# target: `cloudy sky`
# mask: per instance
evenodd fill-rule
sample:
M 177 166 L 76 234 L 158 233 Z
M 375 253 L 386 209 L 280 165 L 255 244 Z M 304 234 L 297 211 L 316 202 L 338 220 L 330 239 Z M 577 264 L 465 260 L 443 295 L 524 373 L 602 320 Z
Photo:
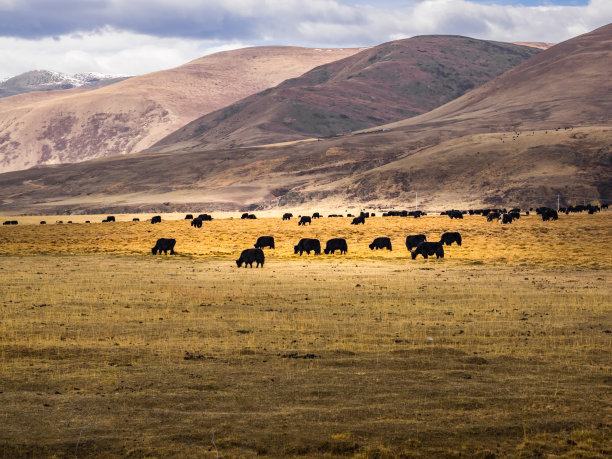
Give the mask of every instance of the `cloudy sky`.
M 32 69 L 46 69 L 70 73 L 86 71 L 133 75 L 173 67 L 213 52 L 256 45 L 294 45 L 314 47 L 340 47 L 369 46 L 392 40 L 425 34 L 455 34 L 502 41 L 528 41 L 559 42 L 612 22 L 612 0 L 252 0 L 0 0 L 0 78 L 6 78 Z

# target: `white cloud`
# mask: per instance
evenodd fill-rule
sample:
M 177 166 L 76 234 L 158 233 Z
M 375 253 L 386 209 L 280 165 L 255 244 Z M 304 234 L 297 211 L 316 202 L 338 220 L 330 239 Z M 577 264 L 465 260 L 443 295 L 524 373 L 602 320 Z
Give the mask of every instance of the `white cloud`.
M 202 56 L 216 52 L 244 47 L 244 43 L 238 42 L 220 43 L 222 42 L 171 38 L 163 38 L 106 29 L 100 33 L 76 34 L 38 40 L 0 37 L 0 62 L 4 62 L 0 69 L 0 79 L 11 77 L 29 70 L 40 69 L 53 70 L 71 74 L 81 72 L 96 72 L 108 74 L 136 75 L 177 66 Z
M 467 0 L 388 0 L 381 2 L 369 0 L 237 0 L 82 0 L 0 0 L 0 78 L 14 75 L 34 68 L 46 68 L 66 72 L 94 71 L 108 73 L 138 74 L 175 66 L 209 53 L 214 49 L 230 49 L 242 46 L 274 44 L 326 47 L 371 46 L 396 39 L 426 34 L 454 34 L 501 41 L 532 41 L 559 42 L 612 22 L 612 0 L 592 0 L 586 6 L 517 6 L 495 4 L 493 0 L 483 3 Z

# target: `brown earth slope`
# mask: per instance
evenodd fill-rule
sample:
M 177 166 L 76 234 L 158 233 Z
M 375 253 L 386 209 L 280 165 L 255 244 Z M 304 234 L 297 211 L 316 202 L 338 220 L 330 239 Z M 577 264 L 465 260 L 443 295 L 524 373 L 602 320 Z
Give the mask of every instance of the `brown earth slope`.
M 297 78 L 292 79 L 197 119 L 160 141 L 151 151 L 172 151 L 189 148 L 207 149 L 267 144 L 314 137 L 327 137 L 340 133 L 379 125 L 424 113 L 454 99 L 492 79 L 540 52 L 535 48 L 455 36 L 423 36 L 382 44 L 341 60 L 318 67 Z
M 0 171 L 20 170 L 40 164 L 54 164 L 79 161 L 113 155 L 137 152 L 148 147 L 175 130 L 201 115 L 221 108 L 247 96 L 278 84 L 286 79 L 298 76 L 315 67 L 357 53 L 358 49 L 313 49 L 293 47 L 256 47 L 219 53 L 201 58 L 176 68 L 135 77 L 113 85 L 92 91 L 72 90 L 21 95 L 0 99 Z
M 420 202 L 429 209 L 503 203 L 509 205 L 556 204 L 556 194 L 562 194 L 562 201 L 580 198 L 610 199 L 612 186 L 612 82 L 609 63 L 612 58 L 612 24 L 553 47 L 489 83 L 429 113 L 398 123 L 386 130 L 278 147 L 271 147 L 141 154 L 63 166 L 39 168 L 0 176 L 0 204 L 4 212 L 94 211 L 141 209 L 232 209 L 274 205 L 309 208 L 336 209 L 350 205 L 369 206 L 388 205 L 409 208 L 418 192 Z

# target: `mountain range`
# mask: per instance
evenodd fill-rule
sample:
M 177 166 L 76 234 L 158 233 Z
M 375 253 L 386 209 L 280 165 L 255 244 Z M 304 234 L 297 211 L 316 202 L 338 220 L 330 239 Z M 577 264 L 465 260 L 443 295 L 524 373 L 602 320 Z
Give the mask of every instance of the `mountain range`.
M 234 146 L 209 148 L 206 136 L 185 136 L 171 142 L 172 136 L 144 153 L 105 158 L 73 164 L 40 167 L 0 175 L 0 201 L 4 212 L 78 212 L 253 209 L 274 206 L 301 208 L 337 209 L 349 206 L 410 208 L 417 192 L 421 205 L 431 209 L 485 205 L 552 205 L 561 194 L 561 203 L 579 199 L 609 200 L 612 189 L 612 81 L 608 64 L 612 58 L 612 24 L 539 52 L 493 79 L 436 108 L 419 115 L 330 137 L 304 138 L 275 145 L 268 140 L 287 140 L 286 136 L 261 139 L 269 145 L 253 145 L 254 136 L 246 136 L 249 146 L 237 147 L 240 137 L 236 137 Z M 345 81 L 352 73 L 347 65 L 338 66 L 346 74 L 344 80 L 334 74 L 322 81 Z M 320 67 L 297 79 L 303 82 L 321 73 Z M 294 80 L 269 89 L 268 95 L 281 87 L 293 89 Z M 371 48 L 347 57 L 349 62 Z M 459 37 L 442 37 L 448 41 Z
M 46 91 L 78 88 L 89 89 L 95 89 L 124 80 L 130 77 L 126 75 L 108 75 L 91 72 L 86 72 L 69 75 L 58 72 L 46 70 L 34 70 L 0 81 L 0 98 L 36 91 Z
M 540 52 L 535 48 L 454 36 L 423 36 L 409 39 L 394 41 L 364 50 L 347 58 L 318 67 L 306 73 L 197 119 L 157 143 L 152 151 L 166 151 L 189 148 L 210 149 L 258 145 L 316 137 L 329 137 L 340 133 L 372 127 L 425 113 L 458 97 L 492 79 Z
M 314 49 L 294 47 L 256 47 L 218 53 L 200 58 L 176 68 L 138 76 L 95 90 L 81 88 L 29 93 L 0 99 L 0 172 L 23 169 L 41 164 L 57 164 L 75 162 L 108 156 L 129 154 L 143 150 L 199 116 L 228 105 L 247 96 L 278 84 L 289 78 L 296 77 L 315 67 L 357 53 L 359 49 Z

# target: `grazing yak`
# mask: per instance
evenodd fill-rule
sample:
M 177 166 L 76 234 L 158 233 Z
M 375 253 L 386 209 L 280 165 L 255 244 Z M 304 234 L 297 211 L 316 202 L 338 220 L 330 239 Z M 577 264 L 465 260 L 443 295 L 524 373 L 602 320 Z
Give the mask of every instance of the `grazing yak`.
M 41 225 L 46 224 L 46 221 L 40 221 L 40 223 Z
M 447 215 L 451 218 L 450 219 L 456 218 L 454 219 L 463 219 L 463 213 L 462 211 L 451 209 L 453 210 L 449 210 L 441 212 L 440 215 Z
M 157 215 L 159 216 L 153 216 L 151 219 L 151 224 L 160 223 L 162 222 L 161 216 Z
M 207 214 L 201 214 L 196 217 L 203 221 L 212 221 L 213 219 L 211 215 Z
M 250 249 L 243 250 L 240 256 L 236 261 L 238 268 L 240 268 L 243 262 L 246 268 L 248 264 L 252 269 L 254 261 L 258 268 L 261 264 L 262 269 L 264 264 L 265 259 L 264 252 L 259 248 L 252 248 Z
M 372 250 L 377 249 L 375 250 L 382 249 L 387 249 L 392 252 L 392 247 L 391 243 L 390 238 L 386 237 L 377 237 L 379 238 L 375 238 L 373 242 L 368 246 Z
M 331 253 L 334 254 L 336 250 L 339 250 L 341 254 L 346 254 L 348 249 L 346 240 L 343 238 L 335 238 L 328 240 L 326 244 L 326 248 L 324 249 L 324 253 L 327 254 Z
M 257 219 L 257 217 L 253 214 L 243 213 L 241 217 L 241 219 Z
M 394 210 L 392 210 L 382 214 L 383 217 L 394 217 L 392 216 L 407 217 L 409 214 L 410 213 L 406 210 L 398 211 Z
M 102 222 L 114 222 L 116 221 L 114 216 L 107 216 L 107 218 Z
M 320 217 L 320 213 L 318 212 L 314 212 L 312 216 L 313 219 L 319 219 Z
M 420 254 L 426 259 L 430 256 L 436 255 L 436 258 L 444 258 L 444 251 L 442 242 L 423 242 L 418 245 L 414 251 L 411 251 L 411 256 L 413 260 Z
M 175 254 L 174 249 L 176 243 L 176 239 L 161 238 L 157 240 L 156 245 L 152 249 L 152 253 L 156 256 L 158 252 L 161 254 L 162 250 L 166 255 L 169 249 L 170 254 Z
M 192 220 L 194 218 L 192 214 L 187 214 L 184 219 L 187 220 Z
M 302 216 L 299 221 L 298 224 L 298 226 L 305 226 L 306 223 L 311 224 L 311 217 L 307 216 Z
M 315 255 L 319 255 L 321 252 L 321 248 L 320 241 L 317 239 L 304 238 L 299 241 L 298 245 L 294 246 L 294 254 L 297 254 L 299 251 L 300 257 L 304 251 L 308 254 L 313 250 Z
M 141 220 L 138 218 L 133 218 L 132 222 L 133 221 L 134 222 L 138 222 Z
M 272 249 L 275 249 L 274 238 L 273 236 L 260 236 L 254 245 L 255 248 L 261 249 L 265 247 L 268 247 Z
M 461 236 L 459 232 L 446 232 L 442 234 L 440 242 L 446 245 L 450 246 L 454 242 L 456 242 L 458 246 L 461 246 L 462 242 L 462 240 Z
M 291 220 L 291 219 L 293 216 L 293 214 L 291 213 L 284 213 L 282 219 L 283 221 L 287 220 Z
M 351 224 L 356 225 L 361 224 L 365 224 L 365 218 L 364 216 L 354 217 L 353 219 L 351 223 Z
M 501 214 L 499 212 L 495 211 L 491 211 L 486 215 L 487 221 L 488 222 L 490 222 L 494 220 L 498 220 L 499 219 Z
M 17 225 L 18 223 L 18 221 L 6 221 L 2 224 L 5 225 Z
M 541 213 L 542 221 L 557 220 L 558 220 L 558 213 L 556 210 L 548 208 L 541 211 Z
M 193 219 L 192 220 L 190 223 L 191 226 L 197 228 L 201 228 L 202 226 L 202 219 L 201 219 L 198 217 Z
M 411 251 L 413 247 L 416 247 L 421 243 L 426 241 L 426 236 L 423 234 L 419 234 L 417 235 L 409 235 L 406 237 L 406 241 L 405 243 L 408 250 Z
M 512 215 L 507 213 L 504 214 L 503 214 L 499 217 L 499 221 L 503 224 L 508 224 L 512 223 L 513 219 Z

